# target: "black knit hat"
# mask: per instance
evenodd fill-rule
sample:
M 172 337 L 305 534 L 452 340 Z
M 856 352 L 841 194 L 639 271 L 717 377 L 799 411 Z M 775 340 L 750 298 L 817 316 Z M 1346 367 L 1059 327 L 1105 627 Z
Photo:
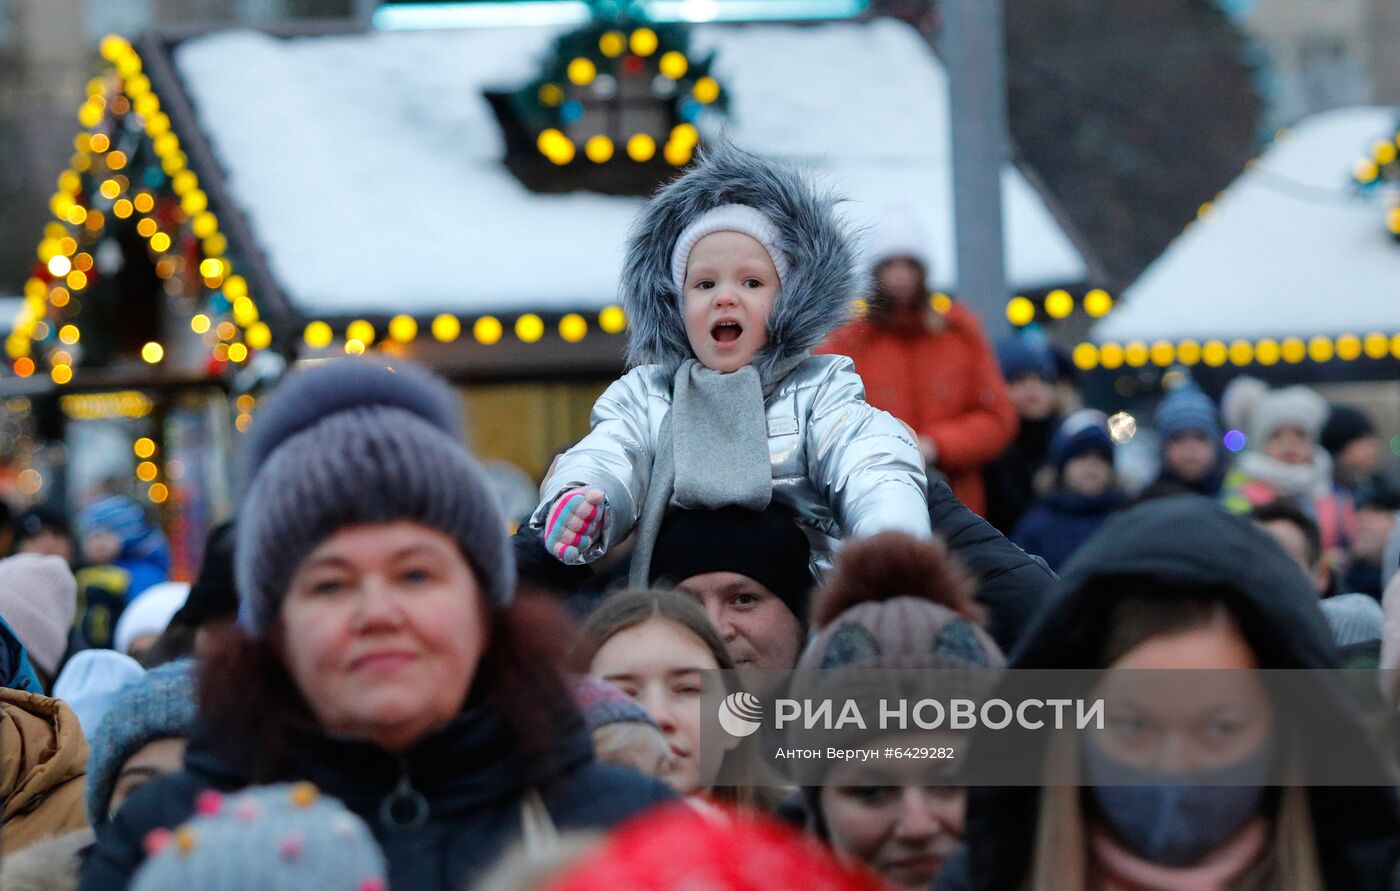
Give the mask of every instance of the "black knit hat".
M 1320 444 L 1334 457 L 1353 441 L 1375 434 L 1374 424 L 1364 412 L 1352 406 L 1341 404 L 1332 404 L 1319 438 Z
M 810 568 L 810 542 L 789 514 L 775 504 L 760 512 L 733 507 L 710 511 L 675 510 L 666 517 L 659 531 L 653 553 L 649 577 L 651 584 L 661 580 L 677 583 L 697 575 L 718 572 L 731 572 L 746 576 L 761 584 L 781 600 L 801 623 L 805 625 L 813 580 Z
M 171 625 L 197 627 L 213 621 L 235 619 L 238 609 L 238 597 L 234 579 L 235 520 L 228 520 L 212 529 L 207 538 L 201 567 L 184 604 L 171 620 Z

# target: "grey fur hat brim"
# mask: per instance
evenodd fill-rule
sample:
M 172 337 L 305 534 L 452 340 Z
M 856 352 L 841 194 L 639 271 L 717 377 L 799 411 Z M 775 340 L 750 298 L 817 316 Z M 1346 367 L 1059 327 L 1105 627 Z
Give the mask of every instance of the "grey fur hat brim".
M 487 603 L 496 609 L 510 604 L 515 586 L 515 562 L 502 513 L 485 471 L 458 439 L 453 395 L 444 383 L 420 370 L 397 362 L 393 370 L 362 360 L 339 360 L 293 374 L 280 386 L 256 418 L 249 456 L 255 471 L 238 519 L 234 570 L 240 598 L 239 622 L 253 637 L 262 637 L 273 622 L 299 563 L 335 531 L 354 525 L 409 520 L 452 535 L 475 574 Z
M 864 295 L 867 282 L 847 227 L 834 211 L 839 199 L 814 185 L 806 175 L 740 150 L 725 142 L 703 151 L 693 168 L 660 190 L 645 207 L 629 234 L 620 286 L 622 303 L 631 327 L 627 355 L 629 366 L 659 364 L 672 371 L 692 355 L 671 270 L 672 251 L 681 233 L 702 214 L 722 205 L 737 204 L 755 208 L 771 220 L 779 232 L 779 246 L 792 264 L 768 322 L 768 343 L 753 362 L 765 378 L 779 359 L 812 349 L 848 319 L 852 301 Z

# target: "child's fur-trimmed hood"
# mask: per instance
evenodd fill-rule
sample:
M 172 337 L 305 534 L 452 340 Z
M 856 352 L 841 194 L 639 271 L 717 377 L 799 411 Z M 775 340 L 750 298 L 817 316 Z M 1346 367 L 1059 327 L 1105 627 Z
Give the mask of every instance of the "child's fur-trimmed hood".
M 768 216 L 779 230 L 779 246 L 787 255 L 792 266 L 782 285 L 768 324 L 768 342 L 752 362 L 765 378 L 778 360 L 814 348 L 848 318 L 851 302 L 865 294 L 867 281 L 859 263 L 851 232 L 834 211 L 838 198 L 818 188 L 804 175 L 723 143 L 704 151 L 692 169 L 657 192 L 638 217 L 629 233 L 620 291 L 630 330 L 627 358 L 629 367 L 657 363 L 672 371 L 692 355 L 671 273 L 671 254 L 682 231 L 703 213 L 721 205 L 738 204 L 753 207 Z

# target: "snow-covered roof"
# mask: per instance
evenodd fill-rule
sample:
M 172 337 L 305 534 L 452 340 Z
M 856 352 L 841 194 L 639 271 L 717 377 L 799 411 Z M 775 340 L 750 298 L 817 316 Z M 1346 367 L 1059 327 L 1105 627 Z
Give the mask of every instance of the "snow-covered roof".
M 528 81 L 560 32 L 553 27 L 482 30 L 389 32 L 277 39 L 249 31 L 223 32 L 186 41 L 175 50 L 176 67 L 227 178 L 228 189 L 247 217 L 272 270 L 294 307 L 305 314 L 562 311 L 603 307 L 614 299 L 625 231 L 642 201 L 636 197 L 531 193 L 503 167 L 504 137 L 482 91 L 514 88 Z M 740 147 L 810 165 L 848 199 L 852 220 L 870 223 L 891 205 L 912 204 L 928 237 L 939 287 L 955 287 L 947 82 L 943 67 L 916 31 L 895 21 L 816 25 L 707 25 L 694 28 L 692 52 L 718 51 L 714 70 L 731 97 L 728 133 Z M 1004 173 L 1009 278 L 1016 289 L 1085 281 L 1085 260 L 1030 183 L 1009 164 Z
M 1351 192 L 1352 167 L 1379 139 L 1394 138 L 1398 108 L 1364 107 L 1325 112 L 1305 120 L 1261 155 L 1124 293 L 1113 313 L 1097 324 L 1092 335 L 1099 341 L 1252 338 L 1400 332 L 1400 248 L 1387 232 L 1379 198 Z

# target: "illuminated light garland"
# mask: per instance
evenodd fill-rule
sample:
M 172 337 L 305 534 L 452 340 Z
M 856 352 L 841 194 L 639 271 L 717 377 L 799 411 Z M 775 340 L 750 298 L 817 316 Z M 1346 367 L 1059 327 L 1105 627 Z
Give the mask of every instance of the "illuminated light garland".
M 109 34 L 101 43 L 101 56 L 111 68 L 90 80 L 78 117 L 85 129 L 74 137 L 72 165 L 58 177 L 59 190 L 49 202 L 56 222 L 47 225 L 38 252 L 54 283 L 26 283 L 26 303 L 5 346 L 12 358 L 28 360 L 11 370 L 33 374 L 37 369 L 29 345 L 56 335 L 60 343 L 73 346 L 82 337 L 77 325 L 49 312 L 68 308 L 72 294 L 90 286 L 95 265 L 90 251 L 81 249 L 67 227 L 79 227 L 77 237 L 100 238 L 109 216 L 122 221 L 156 211 L 156 197 L 149 188 L 133 189 L 133 180 L 148 182 L 140 173 L 127 170 L 136 152 L 129 144 L 115 145 L 114 134 L 138 135 L 147 139 L 179 200 L 175 220 L 201 241 L 205 256 L 200 264 L 202 283 L 212 292 L 231 279 L 231 263 L 223 256 L 227 241 L 219 232 L 217 216 L 208 209 L 209 197 L 201 190 L 155 93 L 138 54 L 124 38 Z M 155 255 L 158 276 L 168 280 L 177 270 L 177 232 L 163 232 L 153 218 L 144 215 L 136 227 Z M 55 350 L 48 361 L 63 368 L 50 375 L 63 384 L 72 378 L 71 356 Z M 215 358 L 230 357 L 241 362 L 249 357 L 249 345 L 223 343 L 214 349 Z M 246 301 L 234 313 L 244 327 L 257 321 L 257 308 Z M 164 348 L 153 342 L 141 348 L 142 359 L 152 364 L 158 349 L 163 360 Z M 209 316 L 207 309 L 190 318 L 191 329 L 197 333 Z M 112 202 L 101 207 L 86 205 L 84 201 Z M 128 122 L 131 114 L 139 116 L 134 129 Z M 236 296 L 229 296 L 223 311 L 236 302 Z M 92 173 L 92 184 L 85 187 L 83 176 Z M 223 299 L 215 292 L 209 300 Z
M 1204 345 L 1192 338 L 1178 341 L 1158 340 L 1149 346 L 1138 340 L 1126 344 L 1081 342 L 1072 349 L 1072 361 L 1080 370 L 1090 371 L 1099 368 L 1114 370 L 1123 366 L 1140 367 L 1150 360 L 1153 365 L 1165 368 L 1177 364 L 1190 367 L 1201 363 L 1217 369 L 1228 364 L 1239 367 L 1251 365 L 1272 366 L 1279 363 L 1298 364 L 1303 362 L 1356 361 L 1363 357 L 1375 360 L 1400 359 L 1400 333 L 1389 335 L 1372 331 L 1363 337 L 1353 334 L 1343 334 L 1334 338 L 1318 335 L 1305 340 L 1299 337 L 1244 339 L 1207 341 Z

